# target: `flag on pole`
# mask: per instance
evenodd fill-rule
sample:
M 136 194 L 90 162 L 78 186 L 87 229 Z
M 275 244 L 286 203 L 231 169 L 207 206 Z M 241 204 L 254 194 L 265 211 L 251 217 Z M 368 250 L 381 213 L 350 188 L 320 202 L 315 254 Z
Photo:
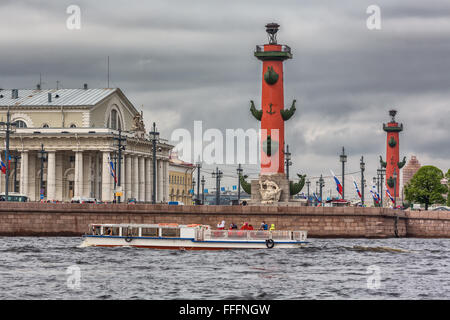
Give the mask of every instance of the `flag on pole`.
M 6 166 L 1 157 L 1 154 L 0 156 L 0 168 L 2 173 L 5 174 L 6 174 Z
M 342 196 L 343 190 L 342 186 L 340 182 L 336 176 L 335 176 L 334 172 L 330 169 L 330 171 L 333 176 L 336 183 L 336 188 L 339 194 Z
M 390 193 L 390 192 L 387 186 L 386 187 L 386 195 L 389 197 L 393 204 L 395 204 L 395 200 Z
M 108 154 L 108 158 L 110 170 L 111 175 L 114 179 L 115 183 L 117 183 L 116 173 L 115 170 L 114 165 L 111 159 L 110 160 L 110 156 Z
M 316 196 L 315 192 L 313 192 L 313 196 L 314 196 L 318 203 L 317 207 L 318 206 L 320 206 L 321 202 L 317 195 Z
M 352 175 L 354 185 L 355 185 L 356 190 L 359 197 L 362 198 L 362 196 L 359 189 L 358 190 L 358 186 L 353 176 Z
M 376 190 L 376 187 L 373 185 L 372 189 L 370 191 L 373 197 L 376 204 L 379 204 L 380 200 L 380 198 Z
M 11 156 L 9 153 L 8 166 L 8 170 L 11 170 Z

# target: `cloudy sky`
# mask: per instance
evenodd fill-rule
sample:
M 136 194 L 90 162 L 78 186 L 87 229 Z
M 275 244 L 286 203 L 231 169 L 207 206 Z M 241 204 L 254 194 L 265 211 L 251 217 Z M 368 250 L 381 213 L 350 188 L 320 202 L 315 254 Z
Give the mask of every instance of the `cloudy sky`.
M 394 108 L 398 110 L 397 118 L 404 126 L 400 142 L 400 156 L 416 155 L 421 164 L 435 165 L 446 171 L 450 168 L 450 4 L 448 0 L 420 1 L 416 0 L 290 1 L 212 1 L 158 1 L 154 0 L 134 1 L 99 0 L 95 1 L 65 1 L 1 0 L 0 39 L 0 88 L 34 88 L 42 73 L 43 88 L 54 88 L 58 80 L 63 88 L 80 88 L 84 82 L 91 87 L 107 87 L 107 55 L 111 64 L 111 86 L 121 88 L 138 110 L 143 110 L 147 130 L 155 120 L 163 137 L 169 138 L 174 129 L 181 128 L 192 130 L 194 120 L 203 120 L 203 128 L 236 129 L 258 128 L 259 124 L 249 113 L 249 100 L 260 101 L 261 89 L 261 64 L 253 55 L 255 45 L 267 43 L 264 24 L 275 21 L 281 25 L 277 42 L 291 46 L 294 58 L 285 63 L 285 104 L 297 98 L 297 113 L 286 124 L 286 140 L 294 157 L 290 173 L 305 173 L 312 177 L 329 174 L 329 169 L 340 175 L 339 153 L 344 145 L 348 154 L 347 171 L 358 172 L 360 156 L 364 155 L 369 181 L 374 176 L 380 154 L 385 154 L 386 144 L 382 124 L 389 121 L 388 110 Z M 381 8 L 381 30 L 369 30 L 366 25 L 368 6 L 374 4 Z M 65 24 L 70 15 L 65 11 L 72 4 L 81 8 L 81 30 L 69 30 Z M 224 186 L 235 184 L 236 166 L 220 166 L 225 173 Z M 245 172 L 256 178 L 259 166 L 247 166 Z M 210 188 L 213 184 L 209 165 L 204 172 Z M 327 178 L 325 189 L 336 193 L 333 181 Z M 349 176 L 346 181 L 349 188 L 352 180 Z

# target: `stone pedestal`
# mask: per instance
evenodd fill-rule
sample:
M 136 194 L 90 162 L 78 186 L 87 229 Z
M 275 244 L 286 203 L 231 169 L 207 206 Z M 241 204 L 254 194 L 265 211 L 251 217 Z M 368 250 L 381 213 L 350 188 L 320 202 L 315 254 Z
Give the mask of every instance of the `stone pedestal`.
M 280 198 L 278 202 L 289 202 L 291 197 L 290 196 L 290 189 L 289 182 L 286 177 L 285 173 L 277 173 L 279 174 L 267 175 L 260 175 L 259 180 L 251 180 L 251 204 L 261 204 L 262 200 L 260 190 L 260 186 L 259 182 L 261 181 L 263 182 L 267 180 L 275 183 L 281 189 L 281 193 Z

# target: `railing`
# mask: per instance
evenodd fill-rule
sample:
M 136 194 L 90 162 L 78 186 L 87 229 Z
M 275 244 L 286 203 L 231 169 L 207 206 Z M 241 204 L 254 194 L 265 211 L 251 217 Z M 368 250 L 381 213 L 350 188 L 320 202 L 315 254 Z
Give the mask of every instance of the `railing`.
M 197 239 L 201 238 L 203 240 L 264 240 L 268 239 L 279 240 L 300 240 L 303 236 L 306 240 L 306 231 L 275 231 L 253 230 L 205 230 L 202 236 L 199 232 L 197 235 Z
M 293 231 L 293 239 L 299 241 L 306 241 L 307 237 L 307 231 Z
M 285 45 L 281 45 L 281 52 L 284 52 L 291 53 L 291 48 L 289 46 Z M 266 51 L 264 49 L 264 45 L 256 45 L 256 47 L 255 51 L 258 52 L 262 52 Z

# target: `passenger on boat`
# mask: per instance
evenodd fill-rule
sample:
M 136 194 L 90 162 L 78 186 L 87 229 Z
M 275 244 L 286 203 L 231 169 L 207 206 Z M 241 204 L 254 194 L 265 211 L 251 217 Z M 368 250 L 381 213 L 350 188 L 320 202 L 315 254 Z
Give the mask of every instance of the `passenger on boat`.
M 250 224 L 249 223 L 248 230 L 254 230 L 254 227 Z
M 238 229 L 237 225 L 232 222 L 230 225 L 229 230 Z
M 264 220 L 261 224 L 260 229 L 261 230 L 268 230 L 268 226 L 265 222 Z
M 275 225 L 273 224 L 271 224 L 271 226 L 269 230 L 271 231 L 275 231 Z
M 225 222 L 223 219 L 222 222 L 217 225 L 217 229 L 220 230 L 224 230 L 225 228 Z
M 248 222 L 243 223 L 245 224 L 239 229 L 242 230 L 250 230 L 249 227 L 249 226 Z

